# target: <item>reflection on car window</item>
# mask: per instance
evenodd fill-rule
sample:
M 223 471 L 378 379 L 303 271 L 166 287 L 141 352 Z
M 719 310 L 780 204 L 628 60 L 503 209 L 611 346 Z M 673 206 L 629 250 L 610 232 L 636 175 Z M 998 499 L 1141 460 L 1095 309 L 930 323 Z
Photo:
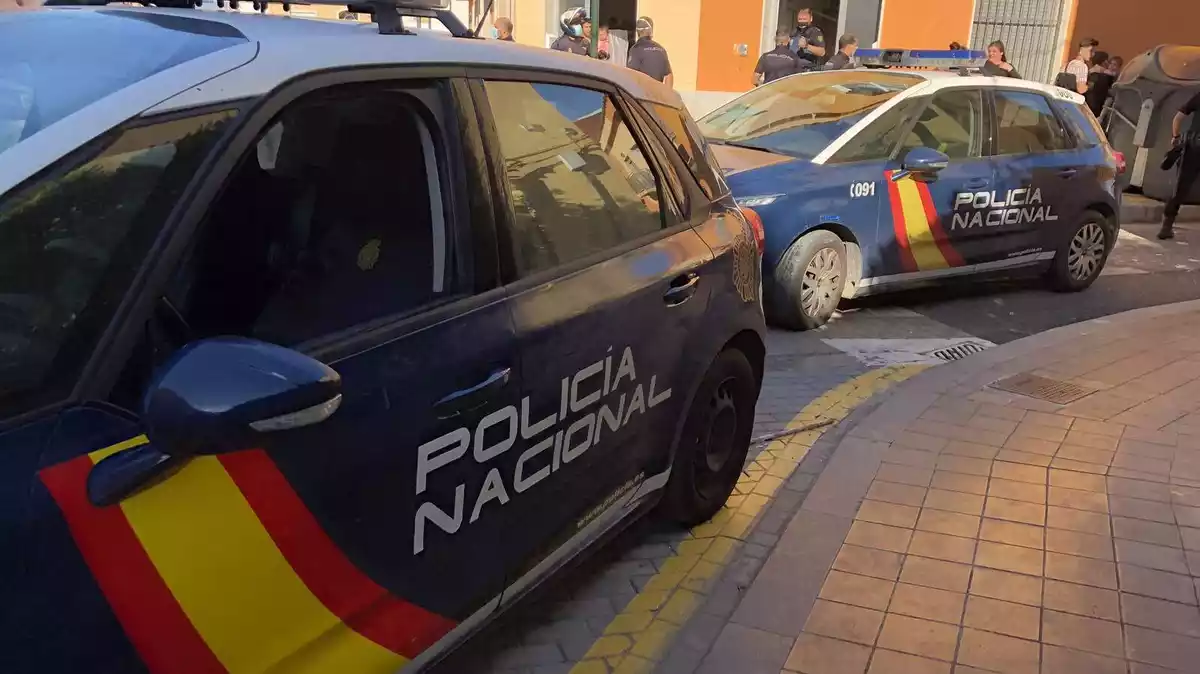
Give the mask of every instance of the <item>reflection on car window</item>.
M 101 330 L 105 327 L 157 233 L 233 113 L 221 112 L 130 128 L 104 141 L 81 162 L 77 158 L 0 198 L 0 417 L 45 403 L 71 387 Z
M 762 86 L 707 115 L 700 120 L 700 128 L 709 141 L 747 146 L 804 158 L 814 157 L 873 110 L 901 92 L 924 80 L 914 75 L 894 72 L 832 71 L 784 79 Z
M 925 147 L 939 151 L 951 159 L 963 159 L 980 156 L 982 145 L 982 91 L 973 89 L 951 89 L 937 94 L 908 134 L 901 146 L 900 154 L 917 147 Z
M 606 94 L 576 87 L 518 82 L 487 82 L 486 87 L 507 172 L 515 215 L 512 236 L 517 273 L 523 276 L 560 265 L 609 249 L 663 228 L 657 180 L 619 110 Z
M 1057 151 L 1069 148 L 1071 144 L 1062 126 L 1052 111 L 1048 100 L 1039 93 L 997 90 L 995 94 L 997 116 L 996 149 L 998 155 L 1024 154 Z
M 847 142 L 829 161 L 834 164 L 861 161 L 876 161 L 889 159 L 903 132 L 909 116 L 921 101 L 914 99 L 902 101 L 886 111 L 868 127 Z
M 650 104 L 679 155 L 684 161 L 706 195 L 712 199 L 719 192 L 718 182 L 712 167 L 712 163 L 707 157 L 708 148 L 704 145 L 703 137 L 695 132 L 695 127 L 691 125 L 686 111 L 659 104 Z

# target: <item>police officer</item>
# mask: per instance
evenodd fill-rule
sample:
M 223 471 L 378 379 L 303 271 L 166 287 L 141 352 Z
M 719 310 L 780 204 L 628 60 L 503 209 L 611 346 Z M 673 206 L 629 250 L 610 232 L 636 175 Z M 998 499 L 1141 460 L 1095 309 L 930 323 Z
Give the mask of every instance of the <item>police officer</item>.
M 755 87 L 798 72 L 800 68 L 800 59 L 789 47 L 791 36 L 788 31 L 784 30 L 777 33 L 775 41 L 776 48 L 761 55 L 755 69 L 752 82 Z
M 586 10 L 581 7 L 567 10 L 560 17 L 560 29 L 562 34 L 551 45 L 552 50 L 588 56 L 588 43 L 584 36 L 583 25 L 588 19 Z
M 1172 139 L 1173 147 L 1180 147 L 1182 153 L 1178 161 L 1178 173 L 1176 187 L 1172 197 L 1167 203 L 1164 210 L 1164 217 L 1158 238 L 1162 240 L 1174 238 L 1173 226 L 1183 201 L 1188 195 L 1194 185 L 1200 177 L 1200 93 L 1196 93 L 1179 111 L 1172 120 Z M 1184 121 L 1190 114 L 1191 120 L 1188 130 L 1183 132 Z
M 838 51 L 823 67 L 824 70 L 833 70 L 848 69 L 853 67 L 852 59 L 858 47 L 858 42 L 855 36 L 848 34 L 844 34 L 838 41 Z
M 813 16 L 810 8 L 802 8 L 798 10 L 796 28 L 790 36 L 790 47 L 797 55 L 801 61 L 801 71 L 815 69 L 826 54 L 825 42 L 822 30 L 813 24 Z
M 673 74 L 666 50 L 659 44 L 652 39 L 654 27 L 653 21 L 649 17 L 643 16 L 637 19 L 636 26 L 637 41 L 628 49 L 628 67 L 643 73 L 669 86 L 673 86 Z

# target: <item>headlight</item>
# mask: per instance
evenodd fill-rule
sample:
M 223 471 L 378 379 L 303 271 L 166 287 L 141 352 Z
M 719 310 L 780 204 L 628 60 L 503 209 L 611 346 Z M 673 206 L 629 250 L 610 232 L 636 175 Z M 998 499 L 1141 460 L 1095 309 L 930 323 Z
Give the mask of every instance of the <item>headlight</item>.
M 783 194 L 775 194 L 771 195 L 764 195 L 752 196 L 741 198 L 736 198 L 735 200 L 738 206 L 752 208 L 765 206 L 773 203 L 784 196 Z

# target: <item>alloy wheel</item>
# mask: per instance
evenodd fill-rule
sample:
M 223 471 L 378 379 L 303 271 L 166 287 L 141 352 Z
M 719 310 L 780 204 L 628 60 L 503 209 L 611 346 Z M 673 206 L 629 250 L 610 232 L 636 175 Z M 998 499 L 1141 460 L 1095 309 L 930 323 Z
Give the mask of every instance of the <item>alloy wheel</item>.
M 801 290 L 801 303 L 803 311 L 809 316 L 819 316 L 827 312 L 831 304 L 835 305 L 840 299 L 843 285 L 841 275 L 838 269 L 840 261 L 839 254 L 834 248 L 822 248 L 813 256 L 805 270 Z
M 1101 226 L 1094 222 L 1088 222 L 1077 231 L 1070 244 L 1067 261 L 1068 271 L 1074 281 L 1083 281 L 1089 278 L 1097 271 L 1103 260 L 1106 246 L 1106 239 L 1105 234 Z

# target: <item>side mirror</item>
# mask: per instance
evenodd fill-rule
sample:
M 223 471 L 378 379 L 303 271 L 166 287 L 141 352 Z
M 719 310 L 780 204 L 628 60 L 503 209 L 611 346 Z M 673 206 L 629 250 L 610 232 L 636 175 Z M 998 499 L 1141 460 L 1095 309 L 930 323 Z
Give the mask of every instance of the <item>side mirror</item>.
M 263 434 L 321 423 L 337 411 L 341 401 L 339 373 L 314 359 L 285 348 L 245 338 L 227 337 L 199 341 L 186 346 L 164 365 L 144 395 L 142 414 L 149 443 L 103 458 L 89 473 L 87 487 L 89 500 L 96 506 L 112 505 L 161 479 L 169 470 L 191 457 L 252 448 Z
M 948 166 L 949 160 L 948 156 L 938 151 L 924 147 L 917 147 L 908 151 L 902 162 L 902 171 L 920 176 L 932 177 Z
M 143 400 L 142 418 L 147 427 L 147 438 L 162 452 L 174 458 L 245 449 L 252 446 L 261 434 L 319 423 L 330 417 L 341 404 L 341 377 L 332 368 L 292 350 L 251 339 L 227 337 L 204 340 L 189 345 L 176 354 L 151 384 Z

